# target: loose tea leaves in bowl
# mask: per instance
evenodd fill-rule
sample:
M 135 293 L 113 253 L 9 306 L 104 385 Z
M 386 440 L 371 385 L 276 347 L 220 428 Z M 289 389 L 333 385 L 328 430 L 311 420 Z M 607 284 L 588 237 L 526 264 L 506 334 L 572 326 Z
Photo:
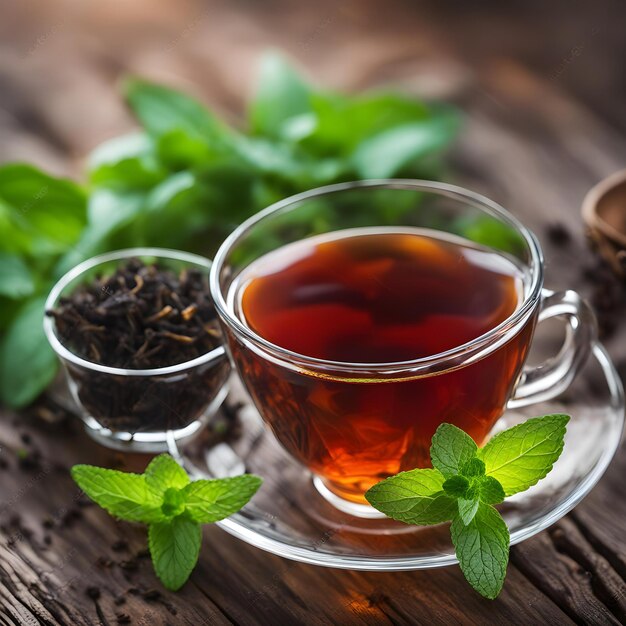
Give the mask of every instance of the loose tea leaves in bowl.
M 71 296 L 61 298 L 58 307 L 46 313 L 55 318 L 59 339 L 73 352 L 84 359 L 108 366 L 132 369 L 147 369 L 170 366 L 190 360 L 209 352 L 220 345 L 220 336 L 213 304 L 205 276 L 197 269 L 183 269 L 178 276 L 173 271 L 154 264 L 147 265 L 138 259 L 131 259 L 121 266 L 111 275 L 99 277 L 94 282 L 79 287 Z
M 208 285 L 209 261 L 182 258 L 185 254 L 163 251 L 161 255 L 108 255 L 85 262 L 85 269 L 74 277 L 61 279 L 58 297 L 53 298 L 46 314 L 52 321 L 52 342 L 65 366 L 70 388 L 91 434 L 107 446 L 120 447 L 115 443 L 133 441 L 138 449 L 155 451 L 164 449 L 168 431 L 174 431 L 175 438 L 191 436 L 202 426 L 224 397 L 224 387 L 230 368 L 221 346 L 221 337 Z

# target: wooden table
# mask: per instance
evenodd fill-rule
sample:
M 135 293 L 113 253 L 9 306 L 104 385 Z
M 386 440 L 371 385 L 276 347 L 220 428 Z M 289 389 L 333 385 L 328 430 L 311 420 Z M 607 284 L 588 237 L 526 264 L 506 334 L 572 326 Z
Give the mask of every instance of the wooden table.
M 0 160 L 30 160 L 56 173 L 77 175 L 83 155 L 99 142 L 133 126 L 114 90 L 115 79 L 128 70 L 188 88 L 231 119 L 237 116 L 251 87 L 258 52 L 269 45 L 284 47 L 319 81 L 345 90 L 396 82 L 416 93 L 453 100 L 466 112 L 465 130 L 452 155 L 452 180 L 488 195 L 518 215 L 541 239 L 547 256 L 547 285 L 556 288 L 571 287 L 590 294 L 598 287 L 582 275 L 593 262 L 584 240 L 578 210 L 585 192 L 601 178 L 624 166 L 626 155 L 626 85 L 624 78 L 623 2 L 487 3 L 428 3 L 322 0 L 304 5 L 274 1 L 206 4 L 197 0 L 145 0 L 87 3 L 29 0 L 3 7 L 0 0 Z M 48 424 L 45 403 L 21 415 L 2 411 L 0 431 L 0 622 L 7 624 L 328 624 L 572 623 L 603 624 L 626 623 L 626 452 L 622 448 L 602 481 L 576 510 L 545 532 L 513 548 L 506 587 L 496 602 L 484 600 L 470 589 L 456 566 L 427 572 L 365 573 L 324 569 L 283 560 L 237 541 L 215 527 L 206 527 L 200 562 L 187 585 L 176 594 L 163 591 L 152 573 L 143 529 L 117 522 L 96 507 L 86 505 L 66 471 L 75 462 L 142 467 L 143 460 L 124 459 L 89 442 L 72 420 Z M 626 323 L 605 340 L 624 377 L 626 369 Z M 565 223 L 572 240 L 565 246 L 549 227 Z M 608 306 L 626 313 L 623 301 L 613 298 Z

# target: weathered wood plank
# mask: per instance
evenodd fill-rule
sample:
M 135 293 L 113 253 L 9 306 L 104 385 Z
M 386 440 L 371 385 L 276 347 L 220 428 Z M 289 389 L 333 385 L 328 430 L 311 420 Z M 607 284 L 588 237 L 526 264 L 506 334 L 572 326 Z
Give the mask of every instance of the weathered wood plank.
M 545 593 L 575 621 L 582 624 L 616 624 L 623 623 L 623 608 L 621 599 L 625 592 L 626 584 L 610 567 L 606 561 L 597 555 L 591 557 L 590 546 L 580 542 L 580 537 L 574 534 L 569 523 L 565 520 L 549 531 L 541 534 L 532 540 L 515 548 L 512 553 L 512 562 L 518 568 L 539 588 Z
M 0 586 L 10 589 L 7 597 L 20 608 L 20 617 L 38 612 L 52 624 L 89 624 L 102 617 L 115 623 L 116 615 L 125 613 L 139 619 L 145 615 L 175 623 L 237 623 L 246 624 L 313 623 L 371 624 L 448 623 L 451 618 L 479 624 L 488 603 L 468 588 L 456 567 L 433 571 L 377 574 L 324 569 L 288 561 L 245 545 L 214 527 L 205 529 L 202 556 L 189 584 L 176 594 L 162 591 L 144 554 L 146 533 L 138 526 L 115 521 L 100 509 L 85 502 L 67 474 L 67 466 L 80 461 L 120 467 L 120 457 L 90 442 L 73 421 L 50 428 L 26 417 L 9 423 L 5 414 L 0 442 L 8 466 L 0 472 L 0 488 L 5 497 L 0 514 Z M 567 617 L 517 571 L 511 567 L 510 584 L 491 611 L 502 620 L 513 621 L 522 605 L 530 619 L 556 624 L 567 622 Z M 148 459 L 138 454 L 127 460 L 124 469 L 142 469 Z M 96 586 L 100 594 L 96 601 L 88 595 L 88 589 Z M 160 590 L 156 599 L 148 599 L 155 588 Z M 122 598 L 125 604 L 115 605 L 116 598 Z M 62 456 L 63 466 L 54 462 Z M 467 618 L 468 609 L 475 617 Z
M 573 287 L 592 294 L 593 283 L 582 279 L 582 269 L 591 262 L 577 210 L 587 189 L 603 176 L 623 166 L 626 95 L 619 62 L 625 50 L 618 3 L 602 2 L 573 7 L 562 2 L 489 3 L 484 11 L 461 4 L 398 2 L 383 12 L 377 2 L 324 0 L 289 11 L 282 0 L 255 3 L 148 0 L 110 5 L 87 4 L 79 12 L 69 4 L 30 0 L 2 8 L 0 60 L 0 161 L 24 159 L 61 174 L 78 173 L 85 153 L 101 140 L 132 127 L 115 91 L 115 82 L 125 71 L 137 72 L 189 88 L 232 120 L 241 116 L 259 51 L 268 45 L 286 47 L 319 82 L 352 90 L 390 82 L 408 85 L 413 91 L 455 99 L 467 114 L 466 129 L 454 153 L 454 179 L 493 198 L 520 216 L 540 237 L 546 249 L 548 284 L 556 288 Z M 226 624 L 327 623 L 358 624 L 609 623 L 624 620 L 624 580 L 626 576 L 624 449 L 602 482 L 576 511 L 550 531 L 514 548 L 507 586 L 498 601 L 488 602 L 470 590 L 457 569 L 382 574 L 335 571 L 289 562 L 245 545 L 215 528 L 206 528 L 200 564 L 181 593 L 162 591 L 144 554 L 146 533 L 139 527 L 116 522 L 95 507 L 84 506 L 66 470 L 77 461 L 142 469 L 146 457 L 122 458 L 90 443 L 74 424 L 47 426 L 36 419 L 0 414 L 0 458 L 9 464 L 0 473 L 0 620 L 8 624 L 114 624 L 128 615 L 134 624 Z M 565 223 L 573 238 L 567 246 L 552 245 L 544 229 L 551 222 Z M 626 324 L 610 338 L 609 348 L 616 361 L 626 360 Z M 18 450 L 30 451 L 20 462 Z

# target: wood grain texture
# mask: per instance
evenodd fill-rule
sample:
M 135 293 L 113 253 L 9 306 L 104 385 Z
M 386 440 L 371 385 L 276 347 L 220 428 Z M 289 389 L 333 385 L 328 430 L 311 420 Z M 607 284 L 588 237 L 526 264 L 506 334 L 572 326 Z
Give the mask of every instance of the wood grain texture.
M 132 128 L 132 122 L 116 94 L 115 83 L 126 72 L 138 73 L 189 89 L 231 121 L 241 120 L 245 100 L 251 92 L 259 52 L 268 46 L 284 47 L 313 78 L 325 84 L 351 90 L 386 84 L 402 85 L 414 93 L 455 101 L 465 112 L 465 129 L 452 154 L 450 180 L 485 193 L 518 215 L 540 237 L 546 253 L 547 286 L 593 293 L 594 283 L 583 271 L 593 263 L 577 212 L 586 191 L 601 178 L 622 167 L 626 158 L 626 86 L 623 73 L 626 44 L 620 26 L 625 15 L 622 2 L 607 0 L 595 3 L 557 2 L 466 3 L 342 1 L 323 0 L 297 6 L 276 0 L 255 3 L 158 0 L 99 3 L 33 0 L 0 4 L 0 161 L 28 159 L 57 174 L 78 175 L 86 152 L 103 140 Z M 626 486 L 626 453 L 622 447 L 606 476 L 579 507 L 551 529 L 512 549 L 508 579 L 501 597 L 492 603 L 469 589 L 457 567 L 423 572 L 365 573 L 324 569 L 283 560 L 237 541 L 214 527 L 206 528 L 200 561 L 188 584 L 176 595 L 162 590 L 145 555 L 145 532 L 141 527 L 118 522 L 83 501 L 66 471 L 76 461 L 142 470 L 147 457 L 122 458 L 91 443 L 71 420 L 49 425 L 41 408 L 17 415 L 4 410 L 0 416 L 0 623 L 5 624 L 142 624 L 269 624 L 606 624 L 626 622 Z M 606 340 L 612 357 L 626 369 L 626 323 Z M 567 246 L 552 245 L 546 230 L 553 223 L 565 224 L 573 239 Z

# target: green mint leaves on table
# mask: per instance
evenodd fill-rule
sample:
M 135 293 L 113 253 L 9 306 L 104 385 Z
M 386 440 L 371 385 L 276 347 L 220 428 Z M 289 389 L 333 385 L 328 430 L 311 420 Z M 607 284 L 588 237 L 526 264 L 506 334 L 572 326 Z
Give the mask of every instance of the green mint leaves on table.
M 262 58 L 257 88 L 240 129 L 231 127 L 198 100 L 168 87 L 133 78 L 123 82 L 123 94 L 140 127 L 139 131 L 107 141 L 90 154 L 81 184 L 51 176 L 27 164 L 0 165 L 0 402 L 17 409 L 31 403 L 54 377 L 58 363 L 41 329 L 45 296 L 63 273 L 90 256 L 116 249 L 139 246 L 178 248 L 211 256 L 234 227 L 259 210 L 290 195 L 326 184 L 372 177 L 442 178 L 445 171 L 441 155 L 457 135 L 459 117 L 451 107 L 422 101 L 396 91 L 375 91 L 352 95 L 339 94 L 310 85 L 279 55 L 271 52 Z M 381 199 L 358 210 L 379 211 L 383 217 L 405 208 Z M 325 218 L 321 209 L 317 218 L 323 230 Z
M 504 582 L 508 560 L 510 539 L 506 524 L 494 505 L 501 503 L 506 497 L 526 490 L 548 474 L 563 450 L 565 430 L 570 417 L 561 413 L 531 419 L 494 436 L 483 448 L 479 448 L 470 436 L 455 426 L 445 423 L 440 425 L 433 437 L 430 453 L 433 469 L 417 469 L 401 473 L 386 479 L 372 487 L 365 495 L 369 503 L 389 517 L 409 524 L 428 525 L 451 521 L 451 536 L 460 566 L 466 578 L 475 590 L 487 598 L 494 599 L 500 592 Z
M 175 591 L 185 583 L 196 564 L 201 546 L 201 525 L 221 520 L 240 510 L 252 497 L 261 485 L 261 478 L 253 475 L 245 475 L 221 479 L 191 481 L 185 470 L 169 454 L 161 454 L 152 460 L 143 474 L 129 473 L 87 465 L 75 465 L 71 471 L 73 478 L 86 495 L 112 515 L 123 520 L 148 524 L 148 544 L 155 572 L 166 588 Z

